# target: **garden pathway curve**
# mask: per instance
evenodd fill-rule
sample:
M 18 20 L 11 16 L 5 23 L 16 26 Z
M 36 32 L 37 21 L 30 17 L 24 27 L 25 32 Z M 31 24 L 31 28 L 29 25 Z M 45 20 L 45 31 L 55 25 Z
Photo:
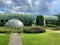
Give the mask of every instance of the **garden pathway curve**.
M 20 34 L 16 33 L 12 33 L 14 34 L 11 34 L 11 38 L 10 39 L 9 45 L 22 45 L 22 42 Z
M 60 33 L 60 31 L 54 31 L 54 33 Z

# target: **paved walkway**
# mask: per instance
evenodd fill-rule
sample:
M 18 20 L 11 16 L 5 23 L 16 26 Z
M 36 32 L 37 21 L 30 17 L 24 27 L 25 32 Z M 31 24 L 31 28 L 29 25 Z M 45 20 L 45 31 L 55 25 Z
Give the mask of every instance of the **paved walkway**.
M 16 33 L 12 33 L 14 34 L 11 34 L 10 42 L 9 45 L 22 45 L 22 41 L 20 35 L 21 34 Z
M 60 31 L 54 31 L 54 33 L 60 33 Z

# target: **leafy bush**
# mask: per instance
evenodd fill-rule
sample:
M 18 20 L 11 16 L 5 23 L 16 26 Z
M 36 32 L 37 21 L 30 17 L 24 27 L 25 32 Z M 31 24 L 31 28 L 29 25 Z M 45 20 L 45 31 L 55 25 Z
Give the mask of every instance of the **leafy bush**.
M 25 27 L 23 30 L 24 33 L 42 33 L 46 32 L 46 30 L 42 28 L 38 27 Z
M 48 24 L 47 27 L 56 27 L 56 25 L 50 24 Z
M 52 30 L 60 30 L 60 28 L 55 28 Z
M 52 29 L 57 31 L 60 30 L 60 26 L 56 26 Z
M 18 33 L 20 29 L 21 28 L 10 28 L 4 27 L 0 27 L 0 33 L 12 33 L 10 32 L 16 33 L 17 32 Z
M 12 33 L 9 31 L 0 31 L 0 33 Z

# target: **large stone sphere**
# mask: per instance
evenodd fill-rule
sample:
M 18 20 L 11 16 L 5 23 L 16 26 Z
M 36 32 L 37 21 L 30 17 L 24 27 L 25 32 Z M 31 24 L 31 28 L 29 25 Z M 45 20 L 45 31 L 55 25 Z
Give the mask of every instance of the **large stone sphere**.
M 24 23 L 17 19 L 13 19 L 9 20 L 7 23 L 6 21 L 5 27 L 11 27 L 14 28 L 12 27 L 17 28 L 25 26 L 22 24 Z

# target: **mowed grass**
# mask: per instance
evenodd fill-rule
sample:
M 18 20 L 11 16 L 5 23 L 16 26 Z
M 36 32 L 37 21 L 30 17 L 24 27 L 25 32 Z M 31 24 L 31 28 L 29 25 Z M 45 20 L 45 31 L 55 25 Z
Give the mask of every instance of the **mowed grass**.
M 7 34 L 0 34 L 0 45 L 8 45 L 9 44 L 10 36 Z
M 52 33 L 52 31 L 48 31 L 45 33 L 33 34 L 28 34 L 24 33 L 20 36 L 22 36 L 23 45 L 60 45 L 60 34 L 58 33 Z

